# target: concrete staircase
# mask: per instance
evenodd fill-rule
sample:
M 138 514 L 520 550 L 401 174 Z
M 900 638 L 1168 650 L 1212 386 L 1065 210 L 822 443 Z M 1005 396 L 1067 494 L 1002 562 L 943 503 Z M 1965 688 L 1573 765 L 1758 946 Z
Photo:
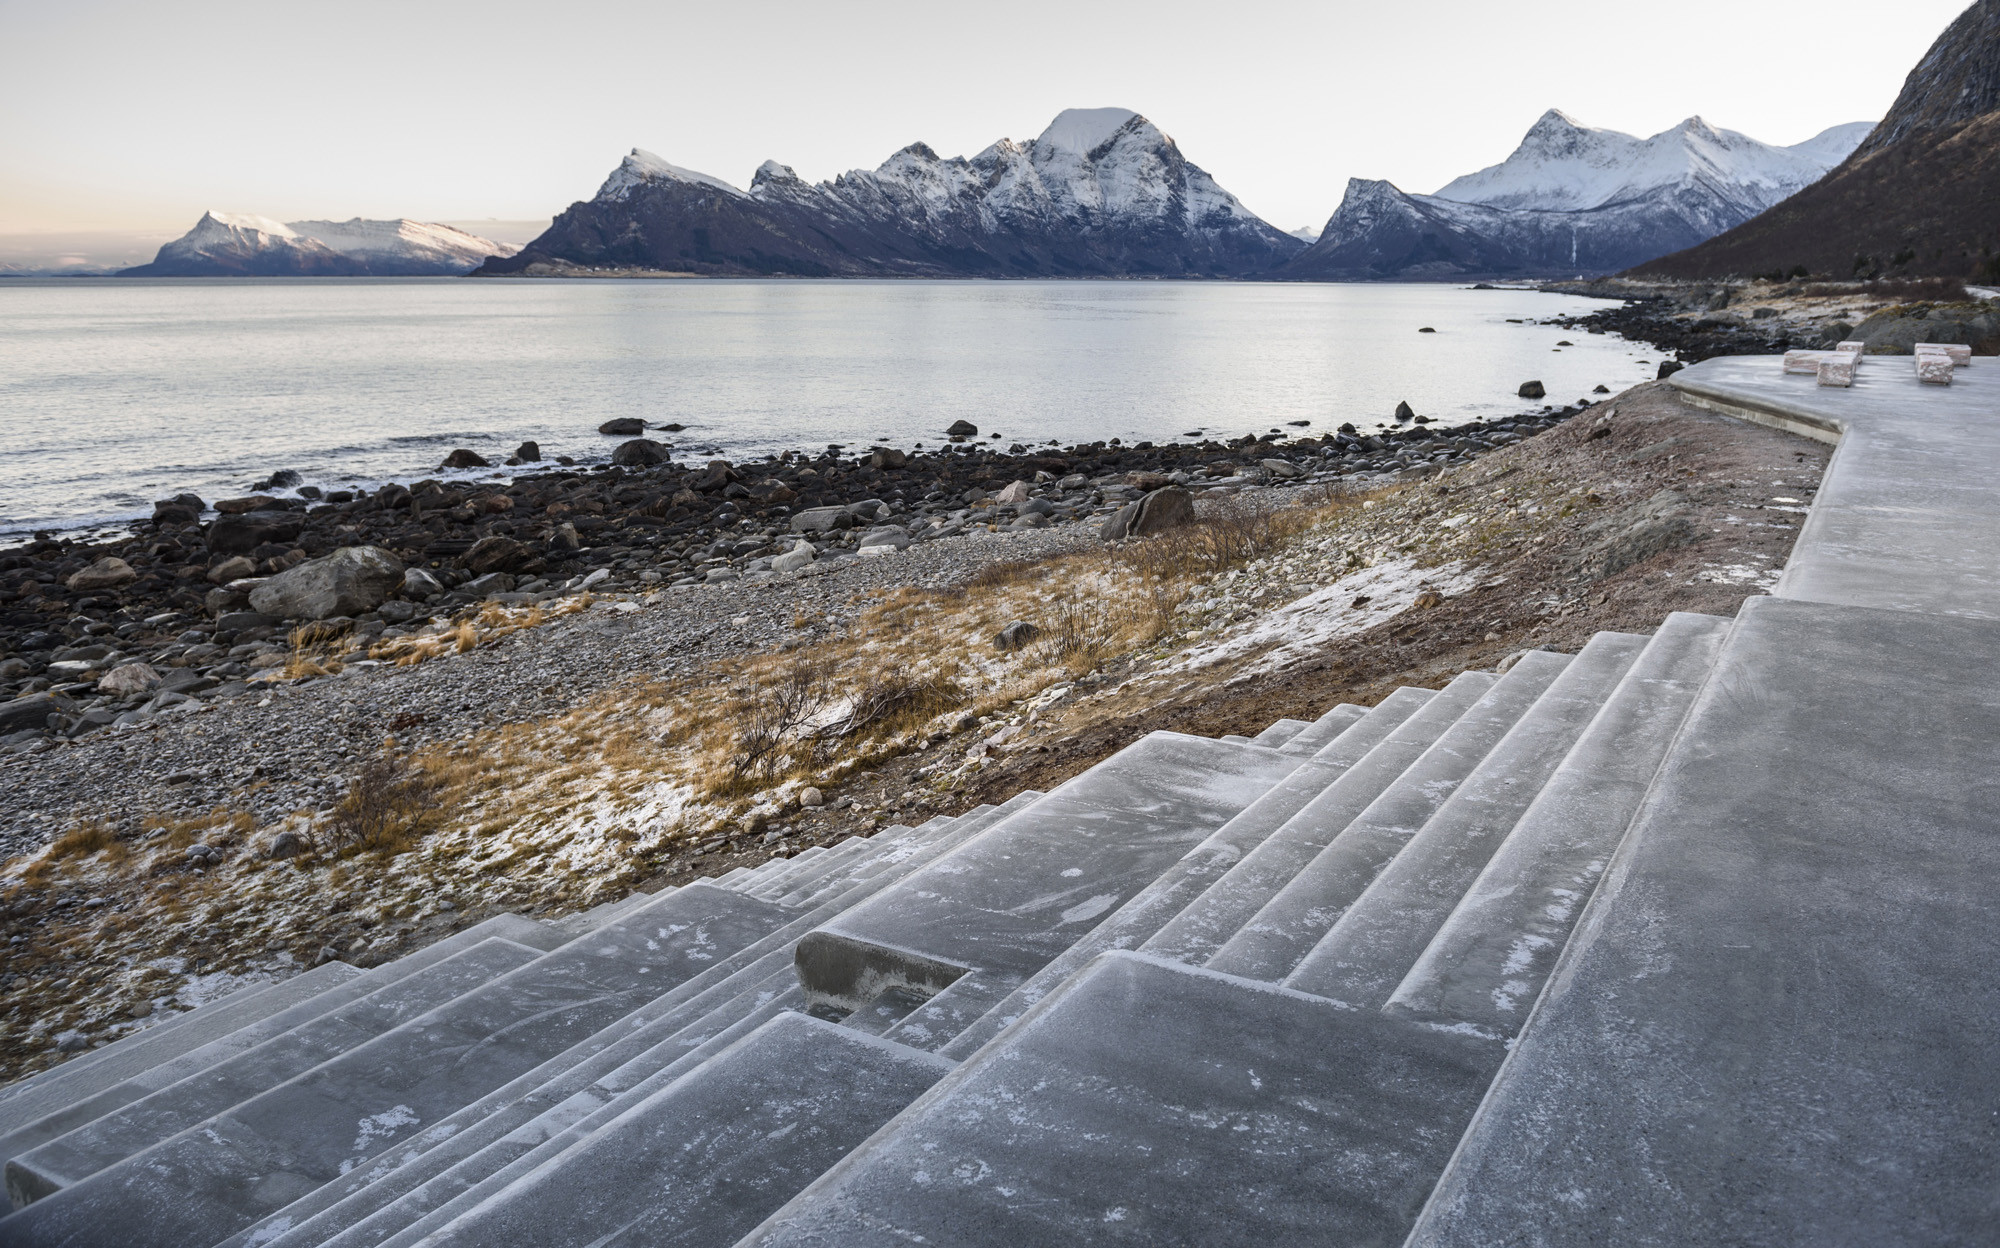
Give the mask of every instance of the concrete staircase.
M 1378 1105 L 1406 1061 L 1453 1072 L 1427 1093 L 1422 1150 L 1400 1140 L 1372 1168 L 1358 1159 L 1286 1200 L 1304 1227 L 1408 1225 L 1514 1033 L 1492 1003 L 1498 991 L 1526 1009 L 1553 956 L 1522 969 L 1521 931 L 1557 950 L 1570 931 L 1545 898 L 1588 895 L 1708 667 L 1726 622 L 1677 615 L 1653 638 L 1603 634 L 1576 657 L 1532 651 L 1503 674 L 1467 673 L 1437 692 L 1412 688 L 1230 742 L 1156 732 L 1056 790 L 595 909 L 554 926 L 504 916 L 385 968 L 323 978 L 301 1001 L 274 997 L 262 1015 L 226 1001 L 228 1030 L 177 1019 L 190 1044 L 147 1035 L 26 1083 L 0 1101 L 14 1214 L 0 1221 L 0 1244 L 382 1245 L 503 1242 L 716 1244 L 867 1239 L 878 1222 L 936 1240 L 1069 1238 L 1107 1211 L 1077 1203 L 1159 1145 L 1199 1066 L 1253 1039 L 1274 1107 L 1310 1089 L 1347 1100 L 1346 1127 L 1322 1110 L 1316 1138 L 1381 1131 Z M 1030 1120 L 1092 1135 L 1076 1074 L 1106 1061 L 1119 1068 L 1120 1148 L 1053 1148 L 1040 1131 L 995 1139 L 970 1108 L 1002 1095 Z M 1359 1029 L 1379 1068 L 1365 1080 L 1326 1040 Z M 910 1166 L 949 1173 L 929 1214 Z M 1021 1192 L 1040 1192 L 1032 1220 L 1004 1216 Z M 1168 1213 L 1127 1204 L 1131 1235 Z M 1322 1035 L 1287 1058 L 1283 1036 Z M 964 1182 L 974 1154 L 989 1177 Z
M 381 969 L 328 968 L 200 1010 L 0 1092 L 0 1146 L 16 1211 L 0 1220 L 0 1246 L 740 1245 L 1866 1243 L 1991 1243 L 2000 1075 L 2000 888 L 2000 682 L 1999 593 L 1990 613 L 1753 599 L 1735 621 L 1677 613 L 1650 635 L 1600 633 L 1574 656 L 1531 651 L 1507 667 L 1219 740 L 1156 732 L 1055 790 L 592 910 L 557 926 L 503 916 Z M 1880 475 L 1902 446 L 1841 464 Z M 1886 558 L 1864 562 L 1858 584 L 1881 594 Z M 1815 548 L 1807 565 L 1823 587 L 1838 573 Z M 1871 401 L 1863 384 L 1828 401 Z

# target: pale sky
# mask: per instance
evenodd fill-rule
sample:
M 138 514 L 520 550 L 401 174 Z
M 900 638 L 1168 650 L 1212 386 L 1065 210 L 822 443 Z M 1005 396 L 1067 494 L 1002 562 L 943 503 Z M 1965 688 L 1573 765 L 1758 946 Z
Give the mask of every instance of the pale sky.
M 1009 5 L 751 0 L 704 4 L 590 0 L 530 4 L 355 0 L 335 5 L 0 0 L 0 233 L 124 231 L 178 235 L 208 207 L 276 217 L 544 218 L 589 195 L 634 145 L 743 186 L 768 156 L 815 180 L 878 163 L 911 140 L 968 157 L 1001 136 L 1030 140 L 1063 107 L 1125 106 L 1146 114 L 1250 208 L 1281 228 L 1323 224 L 1350 176 L 1381 177 L 1422 193 L 1505 156 L 1544 109 L 1558 106 L 1587 124 L 1651 135 L 1693 114 L 1771 143 L 1796 143 L 1835 123 L 1877 119 L 1962 0 L 1680 0 L 1670 5 L 1604 0 L 1247 0 L 1218 4 L 1023 0 Z

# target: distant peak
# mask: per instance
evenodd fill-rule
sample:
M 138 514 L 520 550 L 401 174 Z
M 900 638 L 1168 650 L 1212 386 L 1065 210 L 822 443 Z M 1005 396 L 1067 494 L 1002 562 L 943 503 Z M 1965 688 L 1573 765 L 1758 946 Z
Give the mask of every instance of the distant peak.
M 1093 109 L 1069 109 L 1059 113 L 1036 141 L 1038 146 L 1085 156 L 1104 144 L 1140 115 L 1132 110 L 1120 108 L 1097 108 Z
M 283 223 L 254 214 L 218 212 L 211 210 L 206 212 L 195 228 L 199 229 L 202 224 L 211 224 L 227 228 L 258 231 L 278 237 L 295 237 L 294 231 Z
M 751 185 L 753 190 L 762 185 L 778 182 L 799 182 L 798 176 L 791 167 L 771 159 L 764 162 L 758 167 L 753 176 Z
M 635 187 L 647 182 L 668 181 L 706 185 L 735 196 L 742 196 L 744 192 L 718 177 L 674 165 L 651 152 L 634 147 L 599 190 L 599 198 L 623 199 Z
M 1531 129 L 1531 133 L 1535 131 L 1563 129 L 1572 130 L 1584 130 L 1590 128 L 1585 126 L 1570 115 L 1558 108 L 1550 108 L 1544 112 Z

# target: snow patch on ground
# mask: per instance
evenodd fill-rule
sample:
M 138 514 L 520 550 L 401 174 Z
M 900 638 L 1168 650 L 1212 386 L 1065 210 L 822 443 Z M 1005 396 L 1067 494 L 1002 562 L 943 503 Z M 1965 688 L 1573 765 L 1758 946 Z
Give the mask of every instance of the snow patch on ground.
M 1190 672 L 1237 660 L 1251 660 L 1233 677 L 1231 683 L 1276 670 L 1306 658 L 1335 641 L 1367 631 L 1412 608 L 1418 595 L 1428 588 L 1450 597 L 1472 587 L 1478 577 L 1459 562 L 1423 569 L 1410 560 L 1398 558 L 1353 573 L 1321 589 L 1228 630 L 1219 637 L 1197 644 L 1159 672 L 1160 676 Z

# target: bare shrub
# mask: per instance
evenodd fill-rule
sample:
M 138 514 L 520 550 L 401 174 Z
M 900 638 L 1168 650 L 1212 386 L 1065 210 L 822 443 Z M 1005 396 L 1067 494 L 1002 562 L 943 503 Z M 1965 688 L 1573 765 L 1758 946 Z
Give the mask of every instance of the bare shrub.
M 1053 604 L 1037 648 L 1049 663 L 1078 671 L 1090 668 L 1113 647 L 1117 631 L 1112 611 L 1097 598 L 1066 597 Z
M 772 685 L 753 690 L 740 701 L 739 712 L 744 720 L 736 735 L 736 749 L 729 760 L 731 786 L 738 787 L 752 781 L 773 779 L 783 769 L 779 761 L 788 757 L 798 762 L 794 751 L 800 747 L 808 751 L 808 761 L 815 761 L 824 748 L 819 736 L 810 731 L 825 712 L 835 693 L 826 664 L 803 658 L 788 665 Z
M 338 852 L 358 850 L 400 852 L 437 824 L 440 813 L 436 799 L 440 786 L 433 776 L 415 767 L 403 755 L 388 755 L 367 763 L 354 779 L 325 826 L 325 848 Z
M 47 851 L 47 857 L 52 860 L 86 856 L 98 852 L 115 844 L 115 834 L 108 825 L 100 821 L 93 821 L 75 826 L 52 842 Z
M 1029 578 L 1035 572 L 1036 564 L 1026 561 L 1006 560 L 989 564 L 979 570 L 967 583 L 972 588 L 995 588 L 1019 583 Z
M 858 733 L 870 729 L 892 732 L 966 705 L 971 698 L 954 673 L 914 673 L 898 670 L 880 673 L 863 685 L 853 700 L 851 711 L 839 729 L 844 734 Z

